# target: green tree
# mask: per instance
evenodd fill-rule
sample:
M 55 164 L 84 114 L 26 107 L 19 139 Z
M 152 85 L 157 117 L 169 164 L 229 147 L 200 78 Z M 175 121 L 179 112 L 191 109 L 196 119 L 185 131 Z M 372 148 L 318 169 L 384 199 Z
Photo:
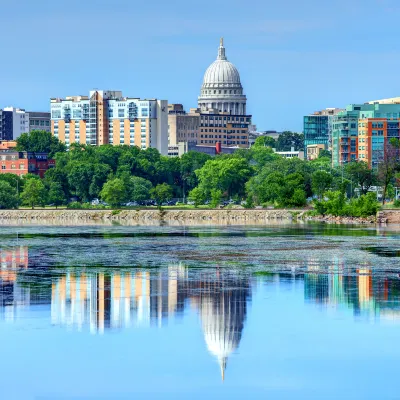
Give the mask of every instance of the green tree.
M 154 198 L 159 206 L 163 203 L 171 199 L 173 194 L 172 187 L 169 185 L 165 183 L 161 184 L 159 184 L 152 189 L 151 190 L 151 194 Z
M 3 209 L 10 209 L 17 208 L 18 204 L 17 192 L 16 189 L 7 182 L 4 180 L 0 180 L 0 208 Z
M 64 192 L 61 184 L 57 182 L 52 182 L 49 189 L 48 196 L 48 201 L 56 206 L 56 208 L 61 205 L 65 203 L 65 194 Z
M 281 156 L 277 154 L 269 147 L 257 146 L 253 146 L 250 150 L 250 159 L 247 161 L 253 165 L 258 172 L 262 168 L 267 164 L 282 158 Z
M 0 174 L 0 181 L 2 181 L 6 182 L 13 188 L 17 191 L 17 193 L 23 189 L 24 180 L 19 176 L 15 174 L 10 173 L 6 173 L 4 174 Z
M 318 158 L 328 158 L 330 161 L 332 158 L 332 153 L 328 150 L 321 150 L 318 156 Z
M 327 214 L 337 216 L 342 216 L 344 213 L 344 208 L 346 204 L 346 200 L 345 197 L 344 192 L 340 191 L 328 191 L 325 195 L 327 199 L 320 201 L 315 201 L 314 204 L 316 209 L 319 213 L 324 215 Z
M 126 199 L 127 191 L 123 180 L 119 178 L 111 179 L 104 184 L 103 188 L 100 193 L 101 198 L 111 206 L 116 207 L 120 205 Z
M 100 191 L 110 175 L 112 171 L 111 167 L 107 164 L 103 164 L 99 163 L 100 164 L 95 164 L 91 170 L 88 175 L 91 176 L 91 180 L 89 188 L 89 194 L 90 198 L 96 198 L 100 195 Z
M 212 189 L 211 192 L 211 198 L 210 207 L 212 208 L 216 208 L 221 202 L 222 195 L 222 191 L 217 189 Z
M 44 206 L 46 202 L 46 193 L 44 185 L 40 179 L 35 179 L 31 178 L 25 182 L 23 191 L 21 195 L 22 201 L 23 199 L 24 204 L 31 206 L 33 210 L 35 205 L 39 205 Z
M 17 150 L 20 151 L 43 152 L 48 153 L 49 158 L 53 158 L 57 152 L 65 152 L 66 148 L 65 144 L 61 142 L 49 132 L 41 130 L 33 130 L 32 132 L 26 133 L 21 134 L 17 139 Z
M 197 207 L 202 204 L 204 204 L 207 199 L 206 194 L 206 192 L 202 189 L 204 188 L 196 187 L 195 188 L 191 190 L 188 196 L 188 200 L 194 202 L 195 207 Z
M 150 199 L 150 193 L 152 189 L 152 184 L 150 181 L 140 177 L 133 176 L 128 180 L 129 189 L 128 187 L 129 196 L 129 200 L 134 201 L 142 201 Z
M 254 147 L 267 147 L 276 148 L 276 140 L 269 136 L 260 136 L 255 140 Z
M 56 167 L 50 169 L 45 172 L 44 180 L 43 181 L 45 186 L 47 190 L 50 190 L 51 185 L 54 183 L 60 184 L 64 193 L 66 198 L 69 197 L 70 192 L 67 174 L 64 168 L 56 164 Z
M 400 163 L 399 159 L 400 153 L 400 141 L 394 138 L 387 145 L 385 151 L 383 159 L 378 165 L 378 180 L 382 187 L 383 185 L 383 205 L 386 201 L 386 195 L 388 187 L 395 178 L 397 173 L 400 169 Z
M 346 176 L 349 179 L 354 183 L 360 187 L 361 194 L 366 194 L 370 188 L 370 187 L 375 185 L 377 180 L 376 176 L 376 172 L 374 170 L 370 169 L 367 163 L 362 161 L 353 161 L 345 166 L 345 170 Z
M 238 196 L 243 196 L 245 192 L 245 184 L 253 173 L 253 169 L 245 159 L 241 158 L 215 158 L 206 162 L 202 168 L 196 171 L 199 182 L 199 186 L 204 192 L 206 198 L 209 198 L 212 189 L 216 189 L 221 190 L 224 195 L 229 197 Z
M 197 176 L 195 172 L 196 171 L 203 167 L 206 162 L 211 159 L 211 156 L 199 152 L 191 151 L 182 155 L 180 164 L 181 172 L 180 170 L 183 188 L 183 192 L 186 194 L 198 185 L 198 180 Z
M 290 151 L 291 147 L 294 147 L 296 151 L 303 150 L 304 150 L 304 135 L 289 131 L 283 131 L 279 136 L 276 143 L 277 151 Z
M 71 189 L 72 193 L 84 201 L 90 201 L 90 185 L 92 181 L 93 173 L 93 165 L 87 163 L 83 163 L 78 161 L 74 161 L 70 163 L 69 162 L 67 176 L 69 185 Z
M 331 187 L 332 183 L 332 176 L 328 172 L 321 170 L 319 171 L 315 171 L 312 175 L 312 189 L 314 193 L 318 195 L 319 199 L 321 199 L 324 193 Z
M 109 204 L 114 207 L 118 206 L 125 200 L 127 195 L 127 191 L 123 180 L 119 178 L 115 178 L 106 182 L 103 187 L 100 193 L 102 199 Z

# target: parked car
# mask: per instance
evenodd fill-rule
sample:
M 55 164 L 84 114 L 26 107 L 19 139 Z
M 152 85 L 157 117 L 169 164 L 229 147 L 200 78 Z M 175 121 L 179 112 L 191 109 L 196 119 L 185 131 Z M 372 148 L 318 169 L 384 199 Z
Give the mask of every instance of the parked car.
M 135 201 L 131 202 L 129 202 L 125 204 L 126 206 L 131 207 L 135 207 L 139 205 L 139 203 Z
M 92 200 L 91 205 L 94 206 L 99 205 L 100 203 L 99 199 L 96 198 Z

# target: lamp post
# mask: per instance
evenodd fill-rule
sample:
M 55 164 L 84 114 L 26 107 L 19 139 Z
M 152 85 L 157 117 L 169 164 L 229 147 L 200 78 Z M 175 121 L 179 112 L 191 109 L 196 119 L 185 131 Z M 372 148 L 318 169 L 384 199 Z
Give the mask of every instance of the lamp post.
M 17 204 L 19 207 L 19 175 L 16 176 L 17 180 L 16 179 L 17 186 Z

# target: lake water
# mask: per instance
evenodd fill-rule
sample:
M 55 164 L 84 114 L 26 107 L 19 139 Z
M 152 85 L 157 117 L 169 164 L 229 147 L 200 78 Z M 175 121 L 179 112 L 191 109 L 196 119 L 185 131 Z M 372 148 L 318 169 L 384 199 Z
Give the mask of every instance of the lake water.
M 1 226 L 0 231 L 0 399 L 6 399 L 287 399 L 400 399 L 398 369 L 400 355 L 400 228 L 344 227 L 333 225 L 305 224 L 237 227 L 167 227 L 85 226 L 80 227 L 30 226 Z

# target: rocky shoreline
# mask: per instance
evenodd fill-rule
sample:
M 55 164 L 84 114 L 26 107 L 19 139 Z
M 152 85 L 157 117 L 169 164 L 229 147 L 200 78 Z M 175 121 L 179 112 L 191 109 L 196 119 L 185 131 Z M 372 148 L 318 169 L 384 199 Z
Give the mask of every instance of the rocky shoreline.
M 156 209 L 144 210 L 48 210 L 36 209 L 34 210 L 0 210 L 0 224 L 39 224 L 68 225 L 106 223 L 119 223 L 129 225 L 157 225 L 161 224 L 182 225 L 211 224 L 241 225 L 250 224 L 289 223 L 293 221 L 302 222 L 314 221 L 318 222 L 342 224 L 384 224 L 389 223 L 400 224 L 400 210 L 387 210 L 378 212 L 377 216 L 373 216 L 366 218 L 323 216 L 308 216 L 306 210 L 293 210 L 235 209 L 205 210 L 201 209 L 191 210 L 160 210 Z
M 322 216 L 323 215 L 319 216 L 305 216 L 303 219 L 306 221 L 312 221 L 329 223 L 344 224 L 374 224 L 378 222 L 377 217 L 375 216 L 371 216 L 366 218 L 358 217 L 338 217 L 330 215 Z M 387 223 L 383 221 L 379 223 Z
M 285 210 L 160 210 L 156 209 L 148 210 L 67 210 L 0 210 L 0 223 L 4 224 L 11 223 L 19 223 L 24 224 L 28 223 L 75 224 L 95 222 L 115 222 L 129 224 L 153 225 L 162 223 L 183 225 L 188 224 L 256 224 L 264 224 L 276 221 L 282 221 L 291 222 L 294 216 L 294 212 Z

